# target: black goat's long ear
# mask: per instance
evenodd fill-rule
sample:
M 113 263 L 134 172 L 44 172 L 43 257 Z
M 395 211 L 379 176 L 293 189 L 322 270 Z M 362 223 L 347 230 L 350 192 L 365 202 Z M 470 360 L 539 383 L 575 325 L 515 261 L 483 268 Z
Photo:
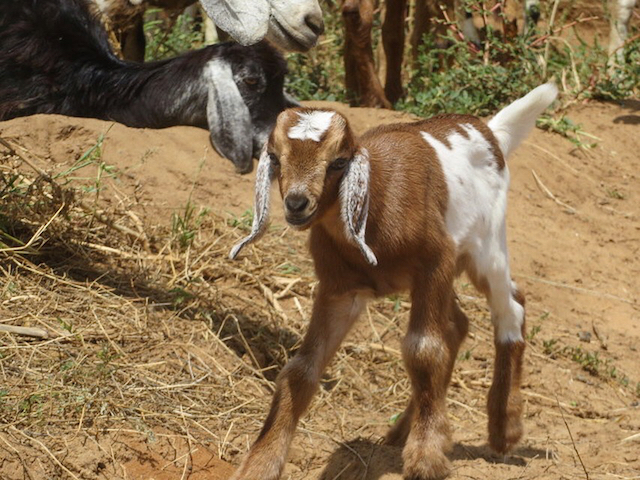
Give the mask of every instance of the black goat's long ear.
M 365 234 L 369 204 L 369 188 L 370 168 L 368 151 L 361 147 L 350 162 L 344 175 L 340 187 L 341 215 L 345 225 L 346 236 L 357 245 L 369 264 L 376 266 L 378 262 L 372 250 L 365 242 Z
M 199 0 L 208 15 L 218 27 L 227 33 L 235 40 L 243 45 L 252 45 L 263 39 L 266 35 L 269 27 L 270 9 L 270 4 L 268 0 Z
M 275 178 L 275 171 L 265 145 L 259 160 L 256 174 L 254 208 L 254 214 L 251 233 L 233 247 L 229 255 L 229 259 L 235 259 L 244 246 L 257 240 L 266 232 L 269 223 L 270 193 L 272 183 Z
M 253 130 L 250 112 L 242 97 L 233 77 L 231 65 L 223 60 L 214 58 L 207 66 L 210 85 L 207 107 L 207 117 L 211 141 L 214 147 L 219 154 L 231 160 L 239 173 L 247 173 L 251 171 L 253 166 Z

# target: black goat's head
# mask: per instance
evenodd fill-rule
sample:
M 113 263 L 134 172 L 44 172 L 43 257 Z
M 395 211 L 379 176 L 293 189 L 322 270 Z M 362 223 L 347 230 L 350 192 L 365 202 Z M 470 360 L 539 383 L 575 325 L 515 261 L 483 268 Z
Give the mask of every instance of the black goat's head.
M 257 158 L 275 124 L 278 114 L 286 108 L 299 105 L 284 92 L 284 77 L 287 72 L 286 62 L 280 53 L 266 43 L 261 43 L 254 46 L 247 47 L 236 44 L 221 45 L 217 55 L 208 63 L 204 73 L 209 86 L 209 94 L 207 108 L 207 117 L 212 143 L 219 153 L 232 161 L 239 173 L 249 173 L 253 167 L 253 158 Z

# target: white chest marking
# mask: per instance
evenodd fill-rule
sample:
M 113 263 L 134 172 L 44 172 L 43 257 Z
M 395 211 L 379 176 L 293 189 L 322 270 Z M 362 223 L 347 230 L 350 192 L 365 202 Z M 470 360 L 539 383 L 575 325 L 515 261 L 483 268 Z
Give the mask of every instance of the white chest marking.
M 330 125 L 335 112 L 321 111 L 315 111 L 307 113 L 298 113 L 299 119 L 298 123 L 289 129 L 288 136 L 290 139 L 309 140 L 319 142 L 323 134 L 326 132 Z

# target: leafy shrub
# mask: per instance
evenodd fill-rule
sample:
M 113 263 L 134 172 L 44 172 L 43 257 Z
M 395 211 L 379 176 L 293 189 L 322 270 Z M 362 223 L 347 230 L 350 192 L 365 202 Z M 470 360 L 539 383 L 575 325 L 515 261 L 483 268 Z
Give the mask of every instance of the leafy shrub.
M 190 50 L 200 48 L 204 45 L 204 31 L 201 19 L 195 18 L 188 14 L 183 13 L 174 18 L 162 19 L 161 9 L 150 9 L 145 12 L 144 30 L 146 42 L 145 55 L 145 61 L 159 60 L 173 57 Z
M 286 82 L 286 89 L 299 100 L 322 100 L 346 102 L 346 96 L 344 78 L 345 74 L 343 57 L 344 47 L 344 28 L 339 9 L 326 3 L 322 5 L 324 13 L 325 33 L 318 45 L 309 52 L 303 54 L 297 53 L 287 55 L 289 71 Z
M 582 41 L 576 48 L 564 43 L 546 46 L 544 42 L 537 42 L 531 37 L 518 37 L 507 44 L 496 33 L 488 35 L 484 53 L 477 53 L 465 42 L 450 36 L 448 48 L 438 48 L 433 37 L 426 37 L 418 56 L 417 67 L 408 86 L 406 97 L 396 107 L 423 116 L 428 116 L 444 112 L 488 115 L 551 78 L 561 81 L 568 87 L 569 98 L 591 98 L 603 100 L 618 100 L 637 94 L 640 75 L 640 41 L 632 42 L 625 51 L 626 61 L 624 65 L 613 68 L 608 65 L 608 54 L 599 44 L 589 45 Z

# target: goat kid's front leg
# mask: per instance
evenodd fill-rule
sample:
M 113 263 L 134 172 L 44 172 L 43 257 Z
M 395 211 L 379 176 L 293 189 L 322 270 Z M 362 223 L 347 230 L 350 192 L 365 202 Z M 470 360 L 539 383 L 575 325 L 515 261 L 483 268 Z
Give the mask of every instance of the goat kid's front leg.
M 366 304 L 366 298 L 362 295 L 353 292 L 339 295 L 328 293 L 320 283 L 319 291 L 313 306 L 313 312 L 309 328 L 301 347 L 295 356 L 284 368 L 278 377 L 270 411 L 260 434 L 231 480 L 278 480 L 284 467 L 289 447 L 300 417 L 306 410 L 318 386 L 322 373 Z
M 453 265 L 443 261 L 415 283 L 412 292 L 412 305 L 408 332 L 403 344 L 403 356 L 412 384 L 412 398 L 408 412 L 411 416 L 409 433 L 403 450 L 404 476 L 405 480 L 431 480 L 443 478 L 449 473 L 449 462 L 445 454 L 451 447 L 450 429 L 446 411 L 446 393 L 457 351 L 466 333 L 466 317 L 455 307 L 453 289 Z

